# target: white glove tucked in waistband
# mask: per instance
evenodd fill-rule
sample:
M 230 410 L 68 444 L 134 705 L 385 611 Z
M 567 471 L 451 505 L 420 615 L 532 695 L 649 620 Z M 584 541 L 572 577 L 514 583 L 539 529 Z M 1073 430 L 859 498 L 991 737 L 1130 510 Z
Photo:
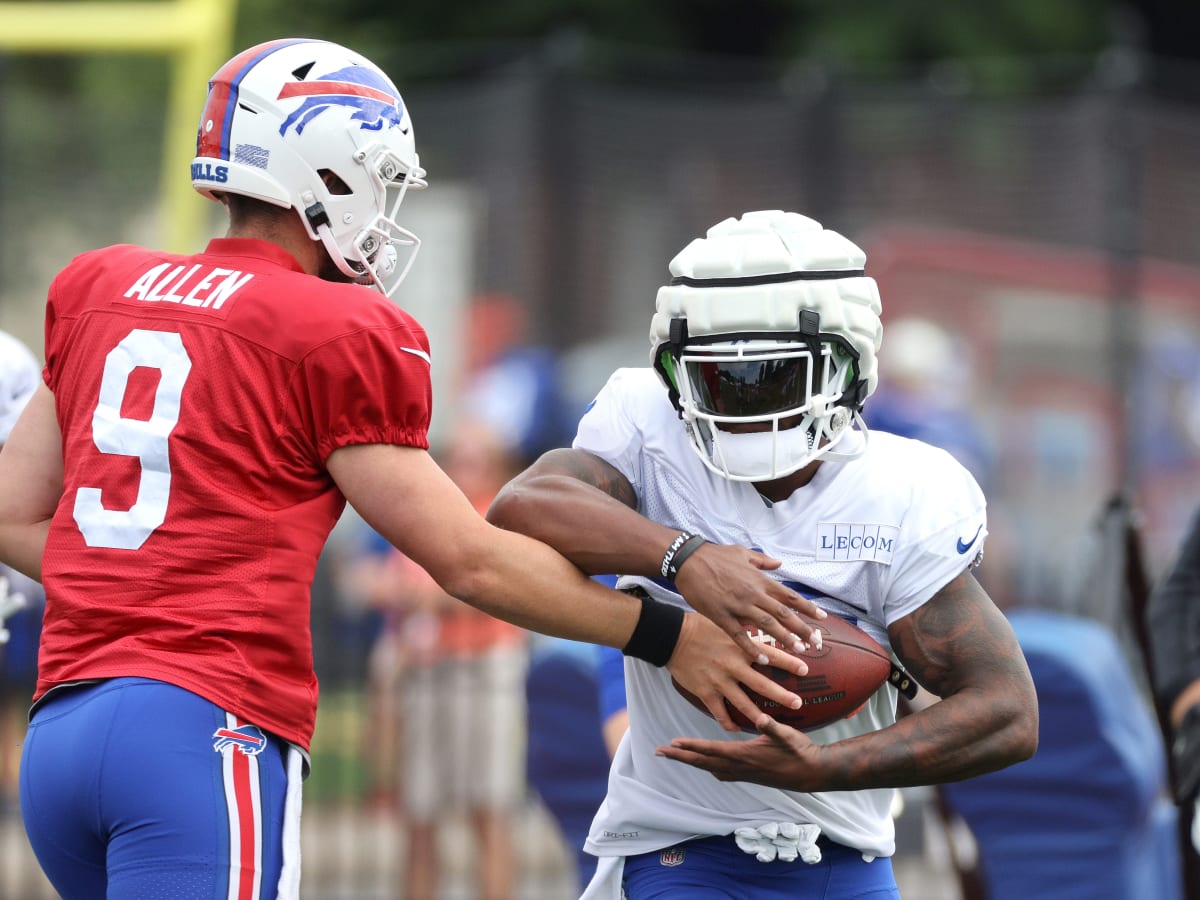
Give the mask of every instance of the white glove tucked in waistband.
M 747 826 L 735 830 L 734 835 L 737 845 L 743 852 L 754 855 L 759 862 L 770 862 L 776 860 L 791 862 L 799 858 L 810 865 L 821 861 L 821 852 L 816 842 L 821 833 L 820 827 L 816 825 L 786 822 L 767 824 L 756 828 Z

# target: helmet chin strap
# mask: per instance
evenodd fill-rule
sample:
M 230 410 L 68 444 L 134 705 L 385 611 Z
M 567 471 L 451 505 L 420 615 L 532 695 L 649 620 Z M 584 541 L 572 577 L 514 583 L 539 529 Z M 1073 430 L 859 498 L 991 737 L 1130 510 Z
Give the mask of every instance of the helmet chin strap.
M 857 458 L 865 452 L 869 439 L 869 430 L 860 413 L 843 407 L 836 411 L 830 422 L 829 431 L 831 436 L 827 446 L 820 455 L 820 458 L 836 461 L 847 461 Z M 837 449 L 844 444 L 849 444 L 853 449 Z M 855 440 L 854 435 L 860 435 L 862 440 Z M 853 422 L 854 427 L 850 427 Z
M 391 241 L 380 236 L 381 247 L 375 252 L 375 264 L 360 257 L 359 262 L 364 271 L 356 271 L 342 253 L 327 220 L 318 224 L 314 223 L 314 229 L 327 254 L 342 273 L 353 282 L 369 286 L 373 285 L 386 296 L 389 292 L 382 281 L 394 272 L 397 264 L 398 254 Z
M 354 280 L 367 273 L 355 273 L 342 255 L 332 231 L 328 214 L 323 203 L 317 201 L 312 191 L 305 191 L 301 198 L 305 205 L 303 217 L 311 232 L 321 243 L 330 259 L 340 271 L 350 279 Z

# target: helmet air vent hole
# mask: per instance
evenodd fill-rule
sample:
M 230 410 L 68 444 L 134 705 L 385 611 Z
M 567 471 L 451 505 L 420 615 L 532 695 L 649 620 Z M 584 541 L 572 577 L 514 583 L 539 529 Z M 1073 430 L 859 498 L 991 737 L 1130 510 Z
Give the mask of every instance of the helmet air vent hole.
M 330 194 L 342 196 L 353 194 L 352 190 L 346 182 L 334 172 L 330 169 L 325 168 L 317 171 Z

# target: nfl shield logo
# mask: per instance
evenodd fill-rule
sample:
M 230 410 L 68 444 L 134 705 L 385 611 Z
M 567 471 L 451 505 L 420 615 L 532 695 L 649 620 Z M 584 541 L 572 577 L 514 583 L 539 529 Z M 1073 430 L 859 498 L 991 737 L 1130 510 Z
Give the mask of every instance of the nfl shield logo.
M 685 858 L 685 851 L 676 847 L 672 847 L 660 851 L 660 864 L 669 867 L 681 865 Z

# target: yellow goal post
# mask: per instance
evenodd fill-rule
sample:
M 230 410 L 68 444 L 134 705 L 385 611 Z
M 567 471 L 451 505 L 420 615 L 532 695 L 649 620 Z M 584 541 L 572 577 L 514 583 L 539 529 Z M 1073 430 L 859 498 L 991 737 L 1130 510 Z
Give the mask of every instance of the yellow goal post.
M 191 250 L 203 237 L 208 205 L 193 191 L 186 171 L 195 151 L 195 135 L 208 79 L 230 55 L 236 0 L 156 0 L 131 2 L 0 2 L 0 50 L 16 53 L 138 53 L 161 54 L 169 59 L 171 74 L 164 130 L 160 197 L 163 216 L 165 249 L 180 252 Z

